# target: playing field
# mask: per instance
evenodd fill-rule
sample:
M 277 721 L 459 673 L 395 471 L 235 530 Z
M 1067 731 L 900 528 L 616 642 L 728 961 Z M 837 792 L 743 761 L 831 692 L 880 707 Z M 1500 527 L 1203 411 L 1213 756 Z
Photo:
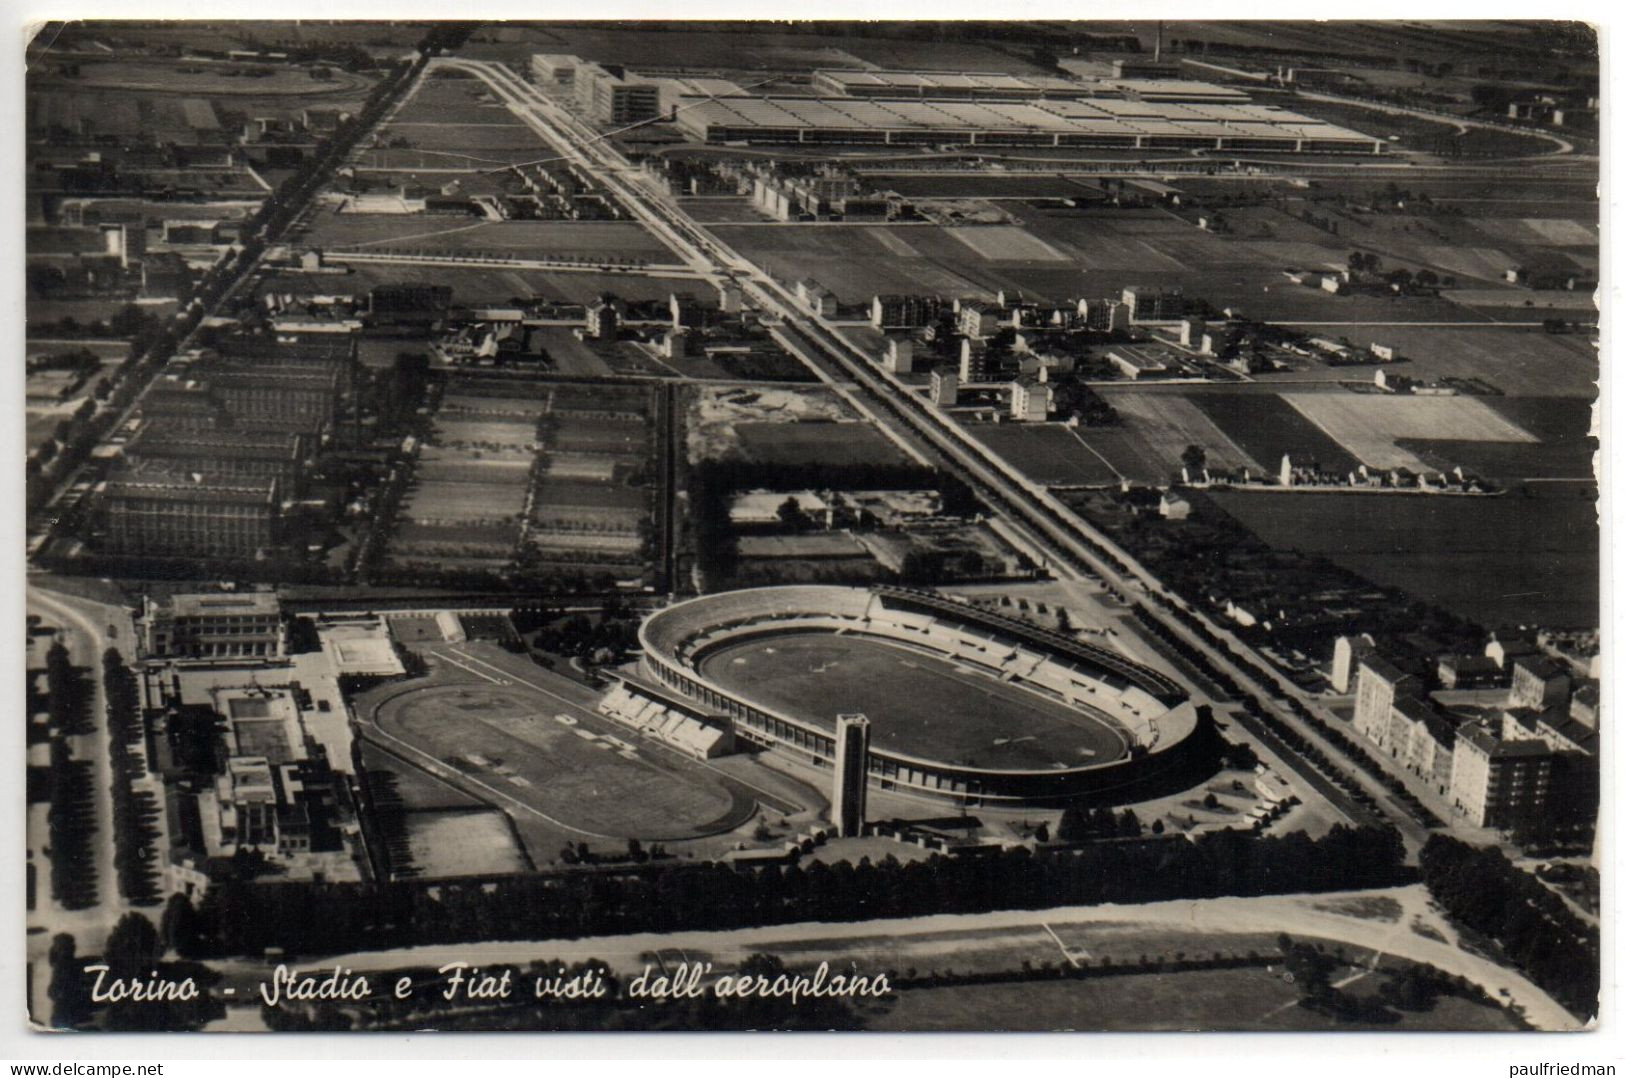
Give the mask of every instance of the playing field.
M 710 833 L 741 822 L 754 806 L 697 765 L 687 767 L 665 755 L 650 759 L 659 750 L 640 744 L 629 751 L 608 740 L 605 720 L 595 723 L 580 711 L 510 678 L 503 684 L 481 681 L 426 686 L 388 698 L 378 706 L 373 720 L 384 733 L 445 764 L 452 778 L 475 794 L 522 815 L 532 813 L 560 825 L 602 838 L 676 839 Z
M 1126 754 L 1125 740 L 1107 720 L 1064 705 L 956 663 L 871 638 L 808 633 L 752 639 L 724 646 L 701 660 L 701 672 L 716 683 L 759 705 L 806 719 L 832 731 L 836 714 L 860 711 L 869 718 L 874 747 L 941 762 L 992 769 L 1041 769 L 1084 766 L 1112 761 Z

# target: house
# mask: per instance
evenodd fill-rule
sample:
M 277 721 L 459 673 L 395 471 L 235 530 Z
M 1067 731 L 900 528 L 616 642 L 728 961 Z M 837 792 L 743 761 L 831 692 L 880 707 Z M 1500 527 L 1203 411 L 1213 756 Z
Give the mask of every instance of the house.
M 1492 659 L 1483 655 L 1445 655 L 1438 660 L 1436 671 L 1441 688 L 1452 690 L 1471 689 L 1494 685 L 1502 680 L 1502 668 Z
M 1053 404 L 1054 393 L 1047 383 L 1021 380 L 1014 383 L 1012 389 L 1010 414 L 1013 419 L 1024 421 L 1041 422 L 1047 419 Z
M 1164 492 L 1159 499 L 1158 508 L 1158 513 L 1162 518 L 1172 521 L 1182 521 L 1189 517 L 1191 510 L 1191 505 L 1189 501 L 1178 495 L 1171 492 Z

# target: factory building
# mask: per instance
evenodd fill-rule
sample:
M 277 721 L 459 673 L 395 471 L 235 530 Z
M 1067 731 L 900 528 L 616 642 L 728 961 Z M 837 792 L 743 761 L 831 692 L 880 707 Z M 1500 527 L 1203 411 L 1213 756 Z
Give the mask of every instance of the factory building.
M 1382 140 L 1279 108 L 1238 102 L 1192 103 L 1114 97 L 1054 98 L 1001 102 L 970 100 L 883 100 L 871 97 L 779 98 L 752 97 L 708 98 L 685 98 L 674 116 L 678 127 L 697 142 L 722 143 L 931 145 L 952 143 L 979 146 L 1088 147 L 1138 149 L 1264 150 L 1282 152 L 1381 153 Z

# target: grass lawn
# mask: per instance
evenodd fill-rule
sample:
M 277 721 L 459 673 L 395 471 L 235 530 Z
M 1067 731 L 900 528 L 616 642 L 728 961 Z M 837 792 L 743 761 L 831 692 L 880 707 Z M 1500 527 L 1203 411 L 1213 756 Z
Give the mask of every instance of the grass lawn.
M 872 740 L 877 747 L 937 760 L 991 768 L 1042 768 L 1106 763 L 1124 754 L 1123 737 L 1103 719 L 999 681 L 993 674 L 970 670 L 950 661 L 870 639 L 821 633 L 774 636 L 726 646 L 708 655 L 701 664 L 704 675 L 754 701 L 832 728 L 834 714 L 861 711 L 873 723 Z
M 1429 1012 L 1401 1013 L 1398 1024 L 1364 1027 L 1341 1022 L 1297 1006 L 1298 992 L 1278 974 L 1259 968 L 1120 975 L 1082 981 L 1053 981 L 907 990 L 900 993 L 895 1008 L 871 1020 L 868 1029 L 892 1031 L 1007 1030 L 1020 1031 L 1083 1030 L 1142 1031 L 1215 1030 L 1274 1031 L 1345 1029 L 1511 1030 L 1518 1027 L 1501 1011 L 1455 998 L 1440 999 Z

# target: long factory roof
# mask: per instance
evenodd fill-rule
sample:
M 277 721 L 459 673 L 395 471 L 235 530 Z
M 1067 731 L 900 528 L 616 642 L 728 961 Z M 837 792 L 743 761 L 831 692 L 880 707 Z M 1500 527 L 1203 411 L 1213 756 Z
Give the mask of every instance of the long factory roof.
M 698 132 L 710 127 L 771 129 L 996 131 L 1027 130 L 1037 133 L 1215 137 L 1269 137 L 1378 142 L 1374 137 L 1282 109 L 1255 105 L 1165 103 L 1108 99 L 1007 102 L 743 97 L 723 99 L 685 99 L 678 113 L 679 123 Z

